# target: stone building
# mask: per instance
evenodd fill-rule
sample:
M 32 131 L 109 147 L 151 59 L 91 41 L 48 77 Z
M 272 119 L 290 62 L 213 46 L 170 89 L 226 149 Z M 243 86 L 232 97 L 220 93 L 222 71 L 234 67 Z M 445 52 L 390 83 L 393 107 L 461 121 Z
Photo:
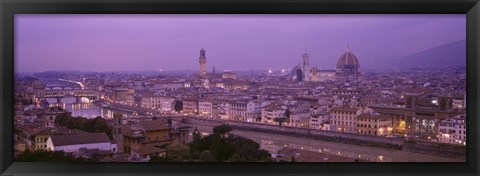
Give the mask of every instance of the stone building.
M 302 60 L 300 64 L 292 69 L 293 78 L 299 81 L 326 82 L 324 81 L 334 81 L 346 83 L 350 85 L 358 82 L 363 79 L 363 75 L 360 71 L 360 63 L 357 57 L 353 53 L 348 45 L 346 50 L 344 54 L 338 59 L 337 64 L 335 70 L 323 70 L 316 67 L 310 67 L 310 55 L 305 52 L 302 56 Z

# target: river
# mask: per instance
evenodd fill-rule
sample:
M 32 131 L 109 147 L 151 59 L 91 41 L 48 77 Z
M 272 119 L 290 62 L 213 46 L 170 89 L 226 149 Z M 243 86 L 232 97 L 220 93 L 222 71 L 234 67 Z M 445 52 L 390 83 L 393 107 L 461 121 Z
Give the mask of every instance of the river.
M 76 98 L 72 97 L 65 97 L 64 99 L 63 97 L 59 103 L 56 98 L 47 98 L 48 103 L 49 101 L 50 106 L 59 106 L 66 110 L 70 112 L 72 112 L 72 116 L 81 116 L 87 118 L 94 118 L 98 116 L 100 116 L 104 118 L 109 119 L 113 118 L 113 115 L 114 111 L 97 106 L 96 105 L 92 103 L 92 101 L 87 98 L 83 98 L 78 102 L 76 102 Z
M 327 154 L 359 159 L 378 162 L 464 162 L 464 160 L 442 157 L 390 149 L 382 148 L 353 145 L 340 143 L 336 143 L 305 138 L 301 138 L 278 134 L 266 133 L 253 131 L 233 130 L 234 134 L 254 140 L 260 144 L 261 148 L 266 150 L 275 156 L 278 151 L 284 147 L 323 153 Z M 113 114 L 115 111 L 96 106 L 88 98 L 83 98 L 78 102 L 72 97 L 63 98 L 59 104 L 55 98 L 47 99 L 52 105 L 59 105 L 68 111 L 71 112 L 73 116 L 80 116 L 90 118 L 100 116 L 107 119 L 113 118 Z M 198 124 L 191 124 L 196 127 L 205 135 L 212 133 L 212 127 Z M 125 114 L 127 112 L 121 112 Z M 131 114 L 127 114 L 129 117 Z
M 260 144 L 261 148 L 266 150 L 275 156 L 278 151 L 284 147 L 323 153 L 327 154 L 359 159 L 378 162 L 464 162 L 464 160 L 443 157 L 427 155 L 417 153 L 388 149 L 384 148 L 370 147 L 330 142 L 305 138 L 301 138 L 278 134 L 275 134 L 253 131 L 233 130 L 234 134 L 254 140 Z M 88 98 L 82 98 L 78 103 L 74 97 L 67 97 L 58 102 L 55 98 L 47 99 L 52 105 L 59 105 L 68 111 L 72 112 L 72 116 L 80 116 L 90 118 L 100 116 L 107 119 L 113 118 L 113 114 L 115 111 L 96 106 Z M 210 126 L 195 124 L 191 124 L 196 127 L 205 135 L 212 133 L 212 127 Z M 121 112 L 125 114 L 127 112 Z M 131 114 L 127 114 L 129 117 Z
M 262 149 L 266 150 L 275 156 L 279 150 L 285 147 L 322 153 L 352 158 L 377 162 L 465 162 L 465 160 L 428 155 L 384 148 L 362 146 L 347 144 L 330 142 L 305 138 L 294 137 L 280 134 L 276 134 L 253 131 L 244 131 L 235 129 L 232 133 L 236 135 L 252 139 L 259 143 Z M 205 135 L 212 133 L 212 127 L 203 125 L 191 124 L 194 126 Z
M 275 156 L 279 150 L 285 147 L 323 153 L 327 154 L 378 162 L 466 162 L 463 160 L 422 154 L 384 148 L 371 147 L 323 141 L 305 138 L 301 138 L 278 134 L 266 133 L 254 131 L 233 130 L 234 134 L 254 140 L 260 144 L 261 148 L 266 150 Z M 93 118 L 99 116 L 108 119 L 113 118 L 113 114 L 115 111 L 97 106 L 92 101 L 87 98 L 82 98 L 77 102 L 74 97 L 64 97 L 58 103 L 56 98 L 48 98 L 47 101 L 53 106 L 60 106 L 72 113 L 73 116 L 80 116 L 88 118 Z M 212 133 L 212 127 L 210 126 L 195 124 L 191 124 L 196 127 L 205 135 Z M 133 114 L 126 112 L 121 112 L 130 117 Z

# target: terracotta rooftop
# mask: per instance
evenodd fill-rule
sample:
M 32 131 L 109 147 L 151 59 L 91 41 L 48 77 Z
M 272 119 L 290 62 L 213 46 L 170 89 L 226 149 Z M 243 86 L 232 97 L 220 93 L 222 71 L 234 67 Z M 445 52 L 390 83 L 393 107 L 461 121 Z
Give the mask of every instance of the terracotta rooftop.
M 335 107 L 331 109 L 331 111 L 335 111 L 346 112 L 356 112 L 361 108 L 355 107 L 345 107 L 341 106 L 339 107 Z
M 140 125 L 147 131 L 163 130 L 170 129 L 170 127 L 166 125 L 163 121 L 159 120 L 153 120 L 149 121 L 142 121 L 136 124 Z
M 83 134 L 63 135 L 55 135 L 51 137 L 52 142 L 55 146 L 59 146 L 76 145 L 80 144 L 101 143 L 106 143 L 106 142 L 110 143 L 111 141 L 105 133 L 83 133 Z
M 369 114 L 362 114 L 357 117 L 359 119 L 390 119 L 389 117 L 385 115 L 375 114 L 367 113 Z
M 134 152 L 140 155 L 146 155 L 159 153 L 164 152 L 166 152 L 166 149 L 159 148 L 151 146 L 146 146 L 144 147 L 143 147 L 139 149 L 132 149 Z

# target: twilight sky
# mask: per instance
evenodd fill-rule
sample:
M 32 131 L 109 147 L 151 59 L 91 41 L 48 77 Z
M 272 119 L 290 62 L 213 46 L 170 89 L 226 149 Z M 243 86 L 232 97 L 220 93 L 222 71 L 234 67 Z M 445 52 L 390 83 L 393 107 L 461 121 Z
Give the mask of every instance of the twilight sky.
M 306 48 L 311 57 L 310 62 L 312 66 L 332 70 L 349 42 L 352 52 L 361 60 L 372 60 L 393 56 L 402 56 L 411 54 L 440 45 L 461 40 L 466 38 L 466 19 L 464 14 L 446 15 L 293 15 L 63 15 L 34 15 L 22 14 L 15 16 L 15 63 L 17 72 L 29 72 L 57 70 L 101 71 L 180 70 L 198 70 L 199 49 L 205 48 L 207 59 L 207 71 L 211 71 L 213 64 L 217 70 L 242 69 L 272 69 L 291 68 L 298 64 Z

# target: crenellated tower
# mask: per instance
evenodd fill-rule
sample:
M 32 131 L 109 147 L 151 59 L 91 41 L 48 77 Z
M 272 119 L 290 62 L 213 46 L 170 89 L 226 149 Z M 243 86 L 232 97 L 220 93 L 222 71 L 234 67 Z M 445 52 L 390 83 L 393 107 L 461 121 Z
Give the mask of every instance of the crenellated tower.
M 202 48 L 200 51 L 199 64 L 200 62 L 200 75 L 205 75 L 206 73 L 206 51 Z

